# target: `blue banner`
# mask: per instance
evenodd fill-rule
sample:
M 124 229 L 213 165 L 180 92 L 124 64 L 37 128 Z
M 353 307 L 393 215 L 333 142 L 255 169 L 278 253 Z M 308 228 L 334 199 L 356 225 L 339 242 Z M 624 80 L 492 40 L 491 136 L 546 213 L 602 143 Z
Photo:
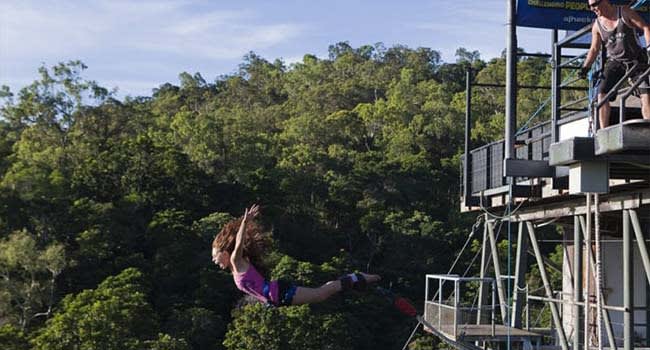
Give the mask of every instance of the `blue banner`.
M 595 14 L 589 9 L 588 0 L 518 0 L 517 9 L 517 25 L 525 27 L 544 28 L 564 30 L 577 30 L 592 22 L 595 18 Z M 648 6 L 642 6 L 636 10 L 640 12 L 646 21 L 650 19 L 648 15 Z M 630 5 L 630 0 L 610 0 L 611 4 L 622 5 Z

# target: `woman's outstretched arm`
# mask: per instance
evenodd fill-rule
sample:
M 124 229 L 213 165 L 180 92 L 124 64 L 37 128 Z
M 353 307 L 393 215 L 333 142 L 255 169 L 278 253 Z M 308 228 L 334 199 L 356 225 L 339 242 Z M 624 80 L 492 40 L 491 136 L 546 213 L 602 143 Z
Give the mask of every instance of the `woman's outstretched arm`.
M 255 218 L 259 213 L 259 206 L 255 204 L 246 209 L 236 236 L 235 245 L 234 249 L 230 257 L 232 266 L 234 271 L 238 273 L 244 273 L 248 269 L 249 263 L 243 256 L 245 233 L 247 220 Z

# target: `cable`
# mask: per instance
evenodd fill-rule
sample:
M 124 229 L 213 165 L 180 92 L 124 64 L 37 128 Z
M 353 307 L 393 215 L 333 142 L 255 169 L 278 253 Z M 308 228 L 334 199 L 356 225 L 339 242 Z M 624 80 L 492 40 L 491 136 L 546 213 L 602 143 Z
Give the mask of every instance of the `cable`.
M 523 204 L 528 201 L 528 199 L 524 199 L 513 211 L 508 213 L 508 215 L 500 216 L 499 216 L 488 211 L 488 209 L 483 206 L 483 201 L 482 203 L 483 195 L 479 196 L 479 204 L 482 211 L 489 216 L 494 219 L 499 220 L 503 220 L 508 219 L 508 222 L 514 213 L 518 211 Z M 508 210 L 505 211 L 508 212 Z
M 481 253 L 480 249 L 474 256 L 464 273 L 462 277 L 464 277 L 467 275 L 474 264 L 476 260 Z M 502 226 L 503 225 L 503 221 L 501 221 L 497 230 L 495 237 L 496 241 L 499 238 Z M 491 255 L 487 257 L 488 261 L 491 257 Z M 485 268 L 487 269 L 487 265 Z M 484 271 L 481 272 L 485 272 L 485 269 Z M 492 254 L 492 252 L 489 253 Z
M 555 218 L 550 220 L 539 224 L 535 224 L 534 227 L 537 228 L 543 227 L 551 224 L 555 222 L 561 218 L 562 217 L 557 217 Z M 538 241 L 539 243 L 539 240 Z
M 481 216 L 479 216 L 476 221 L 473 225 L 470 233 L 463 247 L 460 252 L 457 256 L 450 269 L 447 274 L 451 274 L 451 273 L 468 245 L 473 237 L 475 232 L 475 230 L 480 224 L 482 220 Z
M 415 334 L 418 328 L 421 324 L 421 322 L 419 319 L 418 322 L 414 328 L 406 342 L 403 347 L 402 350 L 406 350 L 407 349 L 409 344 L 411 340 Z
M 478 216 L 475 222 L 472 226 L 471 232 L 470 233 L 463 247 L 457 256 L 455 260 L 446 275 L 450 275 L 463 253 L 466 248 L 470 242 L 473 236 L 474 236 L 475 230 L 480 224 L 482 220 L 482 216 Z M 440 290 L 438 290 L 433 297 L 432 300 L 435 300 Z M 472 262 L 474 261 L 473 259 Z M 465 276 L 464 274 L 463 277 Z

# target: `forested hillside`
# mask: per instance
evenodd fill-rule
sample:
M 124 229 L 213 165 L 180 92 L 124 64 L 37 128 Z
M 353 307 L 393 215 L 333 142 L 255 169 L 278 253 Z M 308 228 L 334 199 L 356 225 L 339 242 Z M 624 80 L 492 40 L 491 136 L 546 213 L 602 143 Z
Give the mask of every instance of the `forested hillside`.
M 312 287 L 352 270 L 381 274 L 381 285 L 409 298 L 421 311 L 426 273 L 447 273 L 476 217 L 459 214 L 460 164 L 464 137 L 465 73 L 470 66 L 477 82 L 504 83 L 504 59 L 481 60 L 478 52 L 458 49 L 456 62 L 443 62 L 435 49 L 367 46 L 355 48 L 343 43 L 330 46 L 328 59 L 306 54 L 302 61 L 288 65 L 280 60 L 268 60 L 253 53 L 245 56 L 237 73 L 208 81 L 199 74 L 180 73 L 180 87 L 164 82 L 148 96 L 117 99 L 115 92 L 84 78 L 84 63 L 74 61 L 39 69 L 40 79 L 14 93 L 3 87 L 0 117 L 0 347 L 5 350 L 140 349 L 401 349 L 415 321 L 399 314 L 377 294 L 352 292 L 312 306 L 269 308 L 242 298 L 230 275 L 210 262 L 211 241 L 221 226 L 254 202 L 262 205 L 260 220 L 274 241 L 265 266 L 269 278 L 286 277 Z M 474 93 L 475 145 L 502 137 L 504 89 L 476 88 Z M 519 61 L 519 77 L 521 84 L 550 85 L 549 62 L 539 57 Z M 519 92 L 519 115 L 522 122 L 547 98 L 548 91 Z M 421 334 L 412 349 L 435 349 L 435 341 Z M 462 274 L 471 259 L 470 255 L 454 272 Z

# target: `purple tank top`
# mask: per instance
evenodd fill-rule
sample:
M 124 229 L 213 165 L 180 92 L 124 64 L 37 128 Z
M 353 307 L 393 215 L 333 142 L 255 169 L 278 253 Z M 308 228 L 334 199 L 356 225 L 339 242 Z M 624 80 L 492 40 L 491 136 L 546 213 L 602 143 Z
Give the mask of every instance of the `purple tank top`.
M 239 290 L 254 297 L 258 300 L 263 303 L 269 302 L 275 305 L 279 305 L 279 300 L 278 281 L 273 281 L 269 282 L 267 287 L 269 291 L 265 294 L 264 288 L 267 283 L 263 276 L 259 273 L 253 265 L 249 263 L 249 268 L 243 273 L 233 273 L 233 278 L 236 285 Z

